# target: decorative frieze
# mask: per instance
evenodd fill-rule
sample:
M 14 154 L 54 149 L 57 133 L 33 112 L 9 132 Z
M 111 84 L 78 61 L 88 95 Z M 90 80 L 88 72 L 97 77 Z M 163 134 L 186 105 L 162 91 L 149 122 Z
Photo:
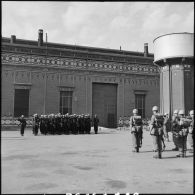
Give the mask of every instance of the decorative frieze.
M 2 53 L 1 57 L 2 61 L 3 64 L 16 65 L 46 66 L 50 67 L 54 67 L 72 69 L 76 69 L 96 71 L 101 71 L 114 72 L 119 73 L 117 72 L 130 73 L 140 73 L 157 74 L 160 72 L 159 71 L 156 67 L 151 64 L 147 64 L 127 63 L 107 62 L 103 61 L 90 61 L 79 59 L 81 60 L 75 59 L 66 58 L 48 57 L 47 59 L 44 57 L 32 55 L 24 55 L 8 53 Z

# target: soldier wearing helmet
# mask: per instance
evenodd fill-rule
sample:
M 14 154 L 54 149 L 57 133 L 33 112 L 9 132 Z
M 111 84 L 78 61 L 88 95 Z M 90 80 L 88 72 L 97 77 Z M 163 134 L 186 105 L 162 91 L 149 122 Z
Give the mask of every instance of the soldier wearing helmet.
M 142 121 L 141 116 L 138 116 L 138 111 L 137 109 L 133 109 L 133 116 L 130 117 L 130 119 L 129 123 L 130 129 L 132 136 L 133 150 L 131 151 L 135 152 L 139 152 L 139 148 L 141 148 L 142 142 L 142 133 L 143 135 L 142 126 Z
M 162 144 L 163 128 L 164 119 L 163 115 L 159 114 L 157 105 L 152 108 L 153 114 L 151 118 L 150 127 L 150 133 L 152 137 L 154 146 L 154 151 L 157 152 L 158 152 L 158 154 L 153 156 L 155 158 L 161 158 L 161 154 L 163 150 L 162 148 Z
M 178 127 L 179 116 L 178 115 L 179 111 L 178 110 L 174 110 L 172 118 L 172 139 L 175 146 L 172 150 L 174 151 L 178 151 L 177 138 L 177 134 L 179 126 Z
M 187 121 L 189 119 L 186 119 L 184 110 L 180 110 L 178 114 L 179 114 L 178 129 L 176 136 L 177 143 L 179 150 L 179 154 L 175 156 L 180 157 L 185 157 L 186 155 L 187 146 L 187 142 L 188 126 L 189 128 Z
M 193 153 L 194 148 L 194 144 L 192 143 L 194 143 L 193 138 L 194 140 L 194 110 L 191 110 L 189 114 L 191 118 L 191 122 L 189 127 L 188 140 L 189 146 L 191 147 L 189 152 L 192 153 Z
M 26 121 L 24 117 L 24 115 L 21 115 L 20 119 L 19 117 L 18 120 L 20 123 L 20 132 L 21 136 L 24 136 L 24 132 L 26 125 Z

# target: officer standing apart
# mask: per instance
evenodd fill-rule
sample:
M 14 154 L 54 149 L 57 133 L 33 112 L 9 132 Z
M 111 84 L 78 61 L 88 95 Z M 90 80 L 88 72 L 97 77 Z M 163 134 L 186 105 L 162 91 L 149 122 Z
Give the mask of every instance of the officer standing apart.
M 142 128 L 142 121 L 141 116 L 138 116 L 138 111 L 137 109 L 133 109 L 133 116 L 130 117 L 130 121 L 129 123 L 130 129 L 132 136 L 133 150 L 131 151 L 135 152 L 139 152 L 139 148 L 141 147 L 142 143 L 142 137 L 143 133 Z
M 191 110 L 189 114 L 190 114 L 191 120 L 192 120 L 190 124 L 188 137 L 188 141 L 191 148 L 189 152 L 192 153 L 193 153 L 193 149 L 194 143 L 193 145 L 194 140 L 193 142 L 194 130 L 194 110 Z
M 155 106 L 152 108 L 153 114 L 151 118 L 150 129 L 150 133 L 152 137 L 154 146 L 154 151 L 157 151 L 158 153 L 159 154 L 152 156 L 155 158 L 161 158 L 162 156 L 161 157 L 162 149 L 162 143 L 163 129 L 163 125 L 164 119 L 162 114 L 161 116 L 158 112 L 158 108 L 159 107 Z
M 96 135 L 98 132 L 98 128 L 99 120 L 96 114 L 95 113 L 93 121 L 94 127 L 94 131 Z
M 21 136 L 24 136 L 24 132 L 26 125 L 26 121 L 24 117 L 24 115 L 20 115 L 22 116 L 17 120 L 19 121 L 21 126 L 20 127 L 20 132 Z

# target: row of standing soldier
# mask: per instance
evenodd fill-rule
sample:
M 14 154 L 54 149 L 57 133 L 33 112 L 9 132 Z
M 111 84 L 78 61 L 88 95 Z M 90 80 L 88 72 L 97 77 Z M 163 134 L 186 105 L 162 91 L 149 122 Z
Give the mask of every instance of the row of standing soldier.
M 176 156 L 179 157 L 184 157 L 186 156 L 186 152 L 187 146 L 186 148 L 187 136 L 188 136 L 189 143 L 192 149 L 191 152 L 193 152 L 193 143 L 194 121 L 194 112 L 192 109 L 190 112 L 190 116 L 186 117 L 184 115 L 184 111 L 182 110 L 179 111 L 175 110 L 172 119 L 172 121 L 169 121 L 169 118 L 167 112 L 164 116 L 158 112 L 158 107 L 154 106 L 152 110 L 153 112 L 149 126 L 150 131 L 150 135 L 152 136 L 154 148 L 154 152 L 157 152 L 157 155 L 154 155 L 154 158 L 161 158 L 162 156 L 162 152 L 165 148 L 164 137 L 169 141 L 168 133 L 168 129 L 170 128 L 172 132 L 173 136 L 173 141 L 176 147 L 171 150 L 178 150 L 181 152 Z M 143 123 L 141 117 L 142 116 L 138 116 L 138 111 L 139 110 L 135 109 L 133 111 L 133 115 L 130 119 L 130 130 L 132 135 L 133 151 L 134 152 L 139 152 L 139 147 L 140 149 L 142 145 L 143 133 Z
M 90 134 L 91 130 L 91 126 L 93 125 L 95 134 L 99 133 L 98 132 L 98 128 L 99 120 L 97 116 L 98 115 L 94 115 L 93 121 L 90 116 L 91 115 L 75 115 L 77 114 L 69 115 L 68 113 L 65 115 L 61 115 L 60 113 L 56 115 L 52 114 L 38 116 L 38 114 L 34 114 L 33 116 L 32 127 L 33 133 L 35 136 L 39 134 L 38 133 L 40 128 L 40 133 L 44 135 L 51 134 L 51 135 L 58 134 Z M 17 120 L 19 120 L 21 124 L 21 128 L 20 132 L 23 137 L 24 134 L 24 130 L 26 126 L 26 120 L 25 120 L 23 115 Z

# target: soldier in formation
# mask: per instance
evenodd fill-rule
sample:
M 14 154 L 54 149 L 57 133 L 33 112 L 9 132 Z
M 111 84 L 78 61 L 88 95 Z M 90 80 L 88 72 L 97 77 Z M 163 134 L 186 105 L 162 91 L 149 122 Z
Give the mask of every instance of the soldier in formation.
M 92 120 L 89 114 L 83 115 L 85 114 L 79 115 L 74 114 L 70 115 L 68 113 L 62 116 L 59 112 L 58 114 L 41 115 L 35 114 L 33 116 L 33 123 L 32 128 L 33 126 L 33 134 L 37 136 L 39 128 L 40 128 L 40 133 L 44 135 L 48 135 L 48 134 L 52 135 L 71 134 L 77 135 L 75 134 L 90 134 L 91 130 Z M 95 133 L 97 133 L 97 131 L 99 120 L 96 115 L 94 121 L 94 125 Z
M 138 115 L 138 111 L 137 109 L 133 109 L 133 116 L 130 117 L 130 123 L 129 121 L 130 131 L 132 135 L 133 152 L 139 152 L 139 148 L 141 148 L 142 144 L 143 133 L 142 126 L 142 121 L 141 116 Z

